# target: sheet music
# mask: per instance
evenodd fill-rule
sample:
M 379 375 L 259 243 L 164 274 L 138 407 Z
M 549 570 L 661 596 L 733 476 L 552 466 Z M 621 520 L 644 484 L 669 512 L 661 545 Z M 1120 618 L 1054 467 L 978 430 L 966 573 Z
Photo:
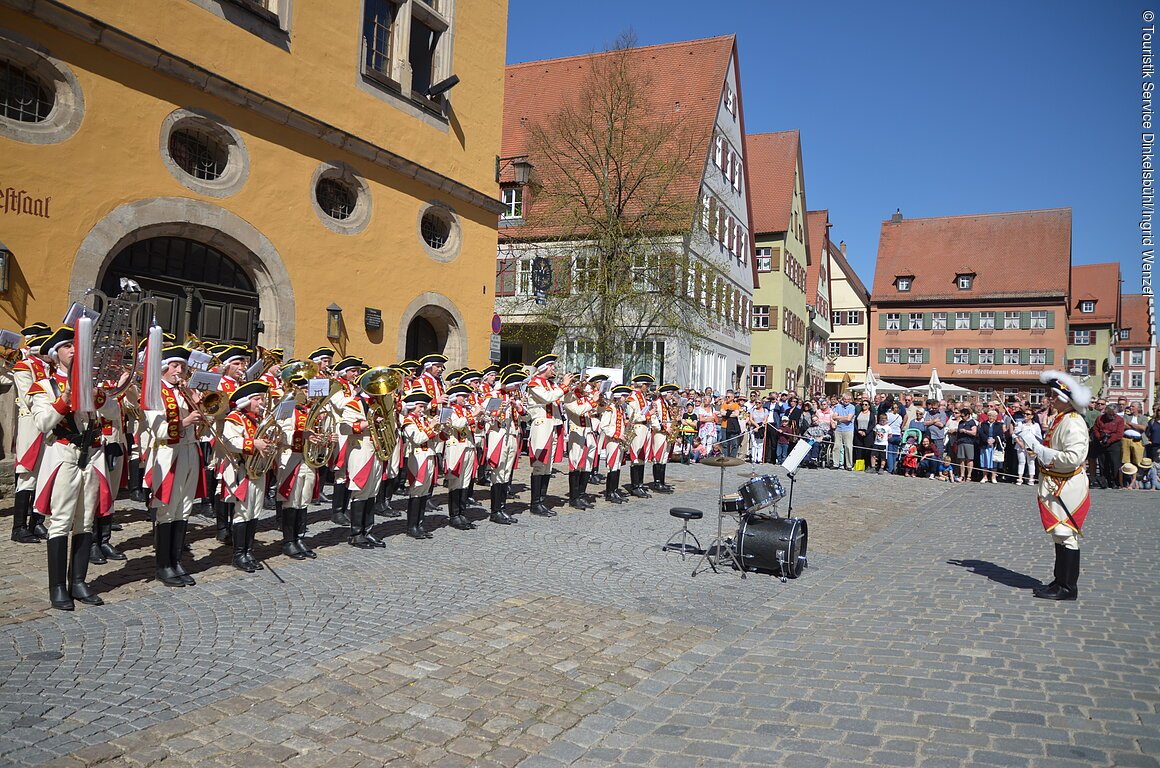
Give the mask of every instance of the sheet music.
M 200 350 L 194 350 L 190 353 L 188 366 L 195 371 L 207 371 L 212 360 L 212 356 Z
M 314 378 L 309 380 L 307 387 L 307 396 L 311 398 L 328 397 L 330 390 L 330 379 L 326 378 Z
M 6 330 L 0 330 L 0 347 L 11 349 L 20 349 L 23 345 L 23 336 L 14 332 Z
M 212 373 L 205 371 L 195 371 L 191 376 L 188 384 L 189 388 L 200 391 L 215 391 L 219 389 L 222 376 L 219 374 Z

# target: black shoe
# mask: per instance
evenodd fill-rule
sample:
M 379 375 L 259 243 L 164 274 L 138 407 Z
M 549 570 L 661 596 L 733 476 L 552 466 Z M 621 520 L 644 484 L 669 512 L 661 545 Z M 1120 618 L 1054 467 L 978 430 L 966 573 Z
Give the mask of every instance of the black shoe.
M 93 534 L 88 532 L 72 536 L 72 559 L 70 570 L 71 584 L 70 593 L 73 598 L 86 604 L 96 606 L 104 604 L 103 600 L 97 595 L 91 592 L 86 582 L 90 556 L 92 548 Z
M 108 562 L 98 543 L 95 541 L 90 545 L 89 562 L 92 564 L 104 565 Z
M 98 517 L 95 523 L 96 530 L 95 543 L 101 553 L 107 560 L 122 561 L 127 559 L 125 555 L 115 548 L 111 543 L 111 536 L 115 527 L 111 515 L 103 517 Z
M 302 507 L 292 510 L 295 518 L 295 530 L 296 542 L 301 553 L 308 559 L 316 559 L 318 554 L 306 544 L 303 538 L 305 536 L 307 524 L 307 507 Z M 287 514 L 290 514 L 291 510 L 287 510 Z
M 1058 584 L 1041 590 L 1034 591 L 1034 597 L 1042 599 L 1062 601 L 1069 601 L 1076 600 L 1078 596 L 1077 592 L 1070 590 L 1062 585 Z
M 129 499 L 135 503 L 145 503 L 149 501 L 149 496 L 144 488 L 139 487 L 132 490 L 129 495 Z
M 489 517 L 489 520 L 494 523 L 504 525 L 510 525 L 514 523 L 514 520 L 502 512 L 492 512 Z
M 629 492 L 633 497 L 642 498 L 651 498 L 651 494 L 644 490 L 644 488 L 640 486 L 632 486 Z
M 47 541 L 49 537 L 47 529 L 44 525 L 44 517 L 37 513 L 30 513 L 28 526 L 33 535 L 40 540 Z
M 351 524 L 351 518 L 348 512 L 350 503 L 350 491 L 347 485 L 343 484 L 333 486 L 332 499 L 332 513 L 331 520 L 335 525 L 348 526 Z
M 300 548 L 297 537 L 297 520 L 294 509 L 284 507 L 281 511 L 280 520 L 280 525 L 282 533 L 282 553 L 293 560 L 306 560 L 306 555 Z
M 459 530 L 470 530 L 476 527 L 475 525 L 470 522 L 467 518 L 461 515 L 456 515 L 449 518 L 449 524 L 450 526 Z
M 40 543 L 41 539 L 36 536 L 26 527 L 14 528 L 11 536 L 11 540 L 18 543 L 33 544 Z
M 33 496 L 33 491 L 20 491 L 15 494 L 14 502 L 13 525 L 11 540 L 20 543 L 38 543 L 41 539 L 32 532 L 29 527 L 29 518 Z

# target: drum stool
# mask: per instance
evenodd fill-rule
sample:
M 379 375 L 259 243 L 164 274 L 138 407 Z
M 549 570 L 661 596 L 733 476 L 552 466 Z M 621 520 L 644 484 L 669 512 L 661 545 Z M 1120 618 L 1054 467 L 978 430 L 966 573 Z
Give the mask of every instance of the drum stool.
M 682 561 L 689 554 L 702 554 L 698 538 L 688 528 L 689 520 L 703 519 L 703 511 L 685 507 L 672 507 L 669 515 L 683 520 L 683 527 L 671 536 L 663 546 L 661 551 L 676 551 L 681 553 Z M 688 542 L 689 538 L 693 540 L 693 545 Z M 675 541 L 679 536 L 680 542 Z

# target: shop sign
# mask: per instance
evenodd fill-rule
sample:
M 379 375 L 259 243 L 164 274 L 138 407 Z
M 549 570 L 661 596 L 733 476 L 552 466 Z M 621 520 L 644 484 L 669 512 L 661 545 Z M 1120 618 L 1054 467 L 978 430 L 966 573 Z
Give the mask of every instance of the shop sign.
M 9 187 L 0 192 L 0 213 L 19 215 L 29 215 L 44 218 L 50 218 L 49 207 L 51 196 L 39 197 L 32 196 L 24 189 L 19 190 Z

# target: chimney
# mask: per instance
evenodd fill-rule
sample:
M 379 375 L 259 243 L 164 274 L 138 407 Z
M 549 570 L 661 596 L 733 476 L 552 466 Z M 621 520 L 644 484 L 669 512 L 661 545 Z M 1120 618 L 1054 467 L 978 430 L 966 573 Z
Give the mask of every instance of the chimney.
M 892 215 L 891 223 L 899 223 L 903 220 L 903 216 L 900 211 L 900 209 L 896 209 L 896 213 Z
M 847 246 L 844 240 L 840 242 L 840 250 L 844 258 L 847 254 Z

